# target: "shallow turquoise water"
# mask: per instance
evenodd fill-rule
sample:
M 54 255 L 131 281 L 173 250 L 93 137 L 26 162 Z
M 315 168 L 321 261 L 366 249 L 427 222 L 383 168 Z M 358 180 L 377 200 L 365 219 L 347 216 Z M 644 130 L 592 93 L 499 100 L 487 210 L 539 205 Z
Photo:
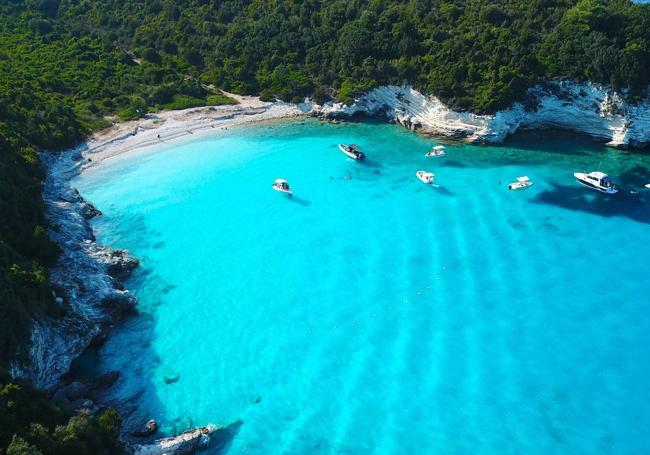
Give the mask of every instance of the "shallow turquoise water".
M 650 420 L 650 279 L 650 192 L 628 193 L 650 180 L 648 155 L 620 153 L 582 139 L 555 133 L 522 135 L 497 148 L 450 144 L 446 159 L 424 158 L 423 153 L 435 142 L 390 124 L 363 123 L 333 125 L 310 120 L 238 128 L 106 164 L 76 179 L 79 190 L 105 213 L 94 222 L 99 240 L 113 247 L 128 248 L 143 264 L 128 285 L 140 298 L 140 314 L 118 329 L 102 350 L 98 368 L 124 372 L 113 396 L 130 424 L 155 417 L 169 434 L 191 425 L 243 421 L 226 451 L 230 454 L 399 454 L 414 453 L 529 454 L 648 453 Z M 594 193 L 574 183 L 572 172 L 600 166 L 627 190 L 613 197 Z M 335 148 L 338 142 L 358 142 L 370 156 L 367 164 L 351 161 Z M 270 189 L 275 177 L 286 177 L 296 192 L 292 201 Z M 507 191 L 506 183 L 526 173 L 536 184 L 522 193 Z M 414 175 L 419 168 L 436 172 L 441 188 L 426 187 Z M 164 377 L 177 374 L 179 381 L 167 384 Z

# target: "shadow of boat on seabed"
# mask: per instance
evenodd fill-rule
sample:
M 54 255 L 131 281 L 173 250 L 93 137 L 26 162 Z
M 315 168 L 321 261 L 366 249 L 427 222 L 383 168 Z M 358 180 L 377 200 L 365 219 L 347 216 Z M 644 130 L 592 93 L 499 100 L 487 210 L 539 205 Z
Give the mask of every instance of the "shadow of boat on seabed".
M 308 200 L 295 196 L 292 197 L 287 199 L 290 201 L 294 203 L 298 204 L 302 206 L 310 206 L 312 203 Z
M 625 217 L 639 222 L 650 224 L 650 190 L 644 188 L 632 191 L 628 188 L 620 188 L 619 192 L 613 195 L 604 194 L 582 187 L 563 185 L 552 183 L 553 189 L 544 191 L 538 194 L 534 199 L 536 203 L 553 205 L 567 209 L 589 213 L 605 217 Z

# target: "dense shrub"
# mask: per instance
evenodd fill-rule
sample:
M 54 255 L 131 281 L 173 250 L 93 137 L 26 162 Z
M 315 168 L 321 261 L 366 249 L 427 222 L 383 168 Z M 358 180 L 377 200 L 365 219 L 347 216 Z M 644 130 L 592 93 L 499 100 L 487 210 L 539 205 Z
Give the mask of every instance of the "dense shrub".
M 523 95 L 527 87 L 547 78 L 565 77 L 613 84 L 618 87 L 629 86 L 633 95 L 641 93 L 650 82 L 650 72 L 645 70 L 650 62 L 650 6 L 634 4 L 626 0 L 333 0 L 276 1 L 232 0 L 209 2 L 198 0 L 158 0 L 150 8 L 142 8 L 138 0 L 92 0 L 81 2 L 62 0 L 57 17 L 71 27 L 101 37 L 114 34 L 123 50 L 139 47 L 156 50 L 165 62 L 178 54 L 189 72 L 197 72 L 211 83 L 240 94 L 263 94 L 264 98 L 289 100 L 313 92 L 317 86 L 344 90 L 337 99 L 348 101 L 372 81 L 379 84 L 408 82 L 439 96 L 456 108 L 487 112 L 506 107 Z M 112 19 L 108 24 L 99 21 L 109 10 Z
M 109 408 L 96 417 L 87 412 L 81 411 L 76 414 L 68 414 L 52 404 L 44 393 L 35 390 L 27 384 L 0 379 L 0 452 L 7 455 L 48 454 L 56 455 L 77 454 L 121 454 L 123 449 L 117 438 L 122 421 L 116 411 Z

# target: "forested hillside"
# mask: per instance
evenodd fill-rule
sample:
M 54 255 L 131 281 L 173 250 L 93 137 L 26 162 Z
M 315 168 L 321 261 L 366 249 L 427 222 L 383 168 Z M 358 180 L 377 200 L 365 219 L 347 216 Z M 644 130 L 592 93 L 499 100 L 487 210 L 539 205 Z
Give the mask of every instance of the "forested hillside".
M 420 91 L 437 95 L 455 108 L 489 113 L 520 99 L 528 86 L 554 77 L 610 83 L 616 88 L 628 88 L 631 99 L 643 93 L 650 81 L 650 5 L 636 5 L 624 0 L 110 0 L 6 0 L 0 3 L 0 371 L 26 351 L 31 318 L 46 314 L 56 317 L 67 310 L 55 305 L 47 280 L 47 268 L 57 260 L 58 248 L 49 240 L 43 210 L 41 187 L 43 175 L 36 150 L 56 150 L 76 144 L 91 130 L 107 125 L 111 118 L 133 119 L 153 110 L 230 102 L 217 89 L 293 101 L 310 94 L 319 102 L 332 98 L 348 102 L 363 91 L 379 84 L 413 83 Z M 19 433 L 18 446 L 28 439 L 59 437 L 52 427 L 62 420 L 51 419 L 37 435 L 25 425 L 7 431 Z M 0 394 L 1 405 L 8 395 L 31 396 L 7 387 Z M 8 443 L 10 433 L 0 435 L 3 443 Z
M 648 70 L 650 45 L 650 8 L 621 0 L 498 0 L 372 0 L 295 1 L 241 0 L 116 0 L 94 1 L 61 0 L 58 10 L 52 6 L 51 15 L 62 20 L 70 27 L 132 51 L 153 62 L 186 63 L 206 81 L 236 92 L 275 95 L 287 100 L 319 90 L 349 101 L 358 91 L 376 84 L 411 82 L 417 85 L 420 91 L 436 94 L 455 107 L 483 112 L 504 108 L 520 97 L 528 86 L 547 78 L 566 77 L 611 83 L 616 87 L 629 86 L 637 93 L 650 82 Z

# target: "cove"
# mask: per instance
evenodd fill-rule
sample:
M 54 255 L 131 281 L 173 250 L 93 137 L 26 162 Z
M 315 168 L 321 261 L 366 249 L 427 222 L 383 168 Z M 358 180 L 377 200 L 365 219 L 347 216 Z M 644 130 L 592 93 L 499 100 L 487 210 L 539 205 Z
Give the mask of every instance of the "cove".
M 138 314 L 116 329 L 99 354 L 99 371 L 119 370 L 124 374 L 109 398 L 124 415 L 127 428 L 154 417 L 170 435 L 191 425 L 244 421 L 225 452 L 233 454 L 554 453 L 648 453 L 650 418 L 649 307 L 650 192 L 639 189 L 649 181 L 650 156 L 608 149 L 587 140 L 556 132 L 519 134 L 498 148 L 449 143 L 446 158 L 425 158 L 424 153 L 436 142 L 394 125 L 370 122 L 331 124 L 310 119 L 240 127 L 112 160 L 84 172 L 73 182 L 104 214 L 93 223 L 99 242 L 131 251 L 143 264 L 126 285 L 139 299 Z M 576 184 L 572 172 L 599 168 L 609 173 L 623 190 L 615 196 L 600 195 Z M 352 142 L 359 144 L 369 157 L 364 164 L 347 159 L 335 145 Z M 295 193 L 291 200 L 270 188 L 276 177 L 287 178 Z M 435 171 L 440 188 L 425 187 L 414 175 L 420 169 Z M 535 184 L 523 192 L 507 191 L 508 182 L 527 174 Z

